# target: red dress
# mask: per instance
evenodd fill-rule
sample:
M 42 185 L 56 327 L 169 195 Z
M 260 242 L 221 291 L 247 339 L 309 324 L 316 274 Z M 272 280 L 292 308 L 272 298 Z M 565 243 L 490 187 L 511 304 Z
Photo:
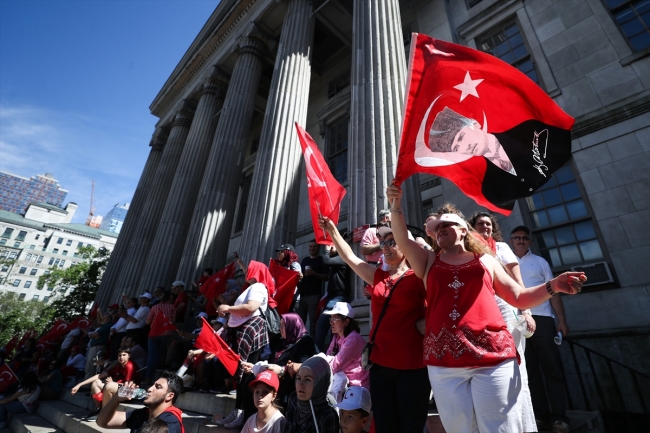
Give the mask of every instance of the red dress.
M 483 367 L 496 365 L 507 359 L 516 358 L 517 354 L 513 338 L 509 332 L 494 298 L 495 293 L 493 288 L 492 277 L 480 260 L 479 256 L 475 254 L 473 261 L 460 265 L 453 265 L 443 262 L 438 256 L 427 275 L 427 301 L 428 307 L 424 345 L 424 361 L 426 365 L 446 367 Z

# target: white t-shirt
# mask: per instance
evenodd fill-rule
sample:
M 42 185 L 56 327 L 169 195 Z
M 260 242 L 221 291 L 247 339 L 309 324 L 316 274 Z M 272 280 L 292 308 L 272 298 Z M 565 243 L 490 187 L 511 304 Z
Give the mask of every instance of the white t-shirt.
M 547 261 L 543 258 L 534 254 L 529 251 L 524 257 L 518 259 L 522 278 L 526 287 L 538 286 L 552 279 L 553 275 L 550 267 Z M 552 309 L 549 300 L 540 305 L 532 308 L 531 309 L 532 316 L 533 315 L 554 317 Z
M 135 323 L 129 322 L 126 327 L 126 330 L 139 329 L 145 326 L 146 319 L 149 313 L 150 308 L 142 305 L 132 317 L 133 317 L 139 321 Z
M 61 350 L 68 349 L 76 339 L 78 339 L 81 334 L 81 329 L 77 328 L 69 332 L 66 336 L 64 340 L 61 345 Z
M 250 300 L 260 302 L 261 304 L 260 308 L 253 313 L 244 315 L 235 313 L 231 313 L 229 318 L 228 325 L 231 328 L 237 327 L 242 325 L 252 317 L 260 315 L 260 309 L 265 312 L 267 311 L 268 297 L 268 292 L 266 286 L 261 283 L 255 283 L 242 292 L 235 302 L 234 306 L 245 304 Z
M 33 413 L 35 408 L 35 404 L 39 397 L 41 392 L 41 388 L 37 386 L 33 392 L 24 395 L 18 396 L 18 400 L 24 407 L 28 413 Z M 24 390 L 21 387 L 19 390 L 20 391 Z
M 73 358 L 74 357 L 69 357 L 66 365 L 69 367 L 72 367 L 78 370 L 83 371 L 84 371 L 85 367 L 86 359 L 84 355 L 80 353 L 79 353 Z
M 110 329 L 114 329 L 116 333 L 121 333 L 126 332 L 127 327 L 128 323 L 126 319 L 122 317 L 120 317 L 116 323 Z
M 282 413 L 278 410 L 268 422 L 265 426 L 260 429 L 256 428 L 256 418 L 257 414 L 251 415 L 247 420 L 241 432 L 242 433 L 282 433 L 286 424 L 286 420 Z

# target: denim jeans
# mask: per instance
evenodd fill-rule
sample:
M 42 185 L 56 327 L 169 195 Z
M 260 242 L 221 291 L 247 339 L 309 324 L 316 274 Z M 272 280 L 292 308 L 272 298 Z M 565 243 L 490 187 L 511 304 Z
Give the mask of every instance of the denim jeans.
M 161 361 L 164 361 L 166 348 L 169 342 L 170 336 L 167 335 L 148 338 L 148 350 L 146 376 L 147 382 L 153 382 L 156 368 Z
M 14 400 L 0 405 L 0 423 L 6 423 L 8 419 L 8 413 L 19 414 L 25 413 L 27 412 L 25 408 L 21 402 L 17 400 Z

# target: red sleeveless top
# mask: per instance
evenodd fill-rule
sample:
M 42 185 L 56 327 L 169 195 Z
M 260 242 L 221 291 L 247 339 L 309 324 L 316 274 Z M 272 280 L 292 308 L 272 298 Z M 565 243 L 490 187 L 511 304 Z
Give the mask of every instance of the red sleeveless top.
M 517 354 L 513 338 L 509 332 L 494 298 L 495 293 L 493 288 L 492 277 L 483 264 L 476 253 L 474 259 L 467 263 L 460 265 L 447 264 L 437 257 L 427 276 L 427 302 L 428 306 L 424 344 L 424 362 L 428 365 L 446 367 L 482 367 L 496 365 L 507 359 L 516 358 Z

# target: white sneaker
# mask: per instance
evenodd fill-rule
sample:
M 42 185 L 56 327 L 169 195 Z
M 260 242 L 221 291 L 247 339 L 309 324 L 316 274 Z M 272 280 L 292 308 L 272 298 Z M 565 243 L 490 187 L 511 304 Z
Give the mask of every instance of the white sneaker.
M 232 429 L 239 429 L 244 426 L 245 422 L 244 415 L 243 411 L 241 411 L 237 418 L 231 422 L 224 425 L 225 428 Z
M 230 413 L 227 417 L 223 418 L 220 420 L 215 421 L 215 424 L 220 425 L 224 425 L 232 422 L 236 420 L 240 415 L 243 417 L 243 410 L 240 409 L 236 409 Z

